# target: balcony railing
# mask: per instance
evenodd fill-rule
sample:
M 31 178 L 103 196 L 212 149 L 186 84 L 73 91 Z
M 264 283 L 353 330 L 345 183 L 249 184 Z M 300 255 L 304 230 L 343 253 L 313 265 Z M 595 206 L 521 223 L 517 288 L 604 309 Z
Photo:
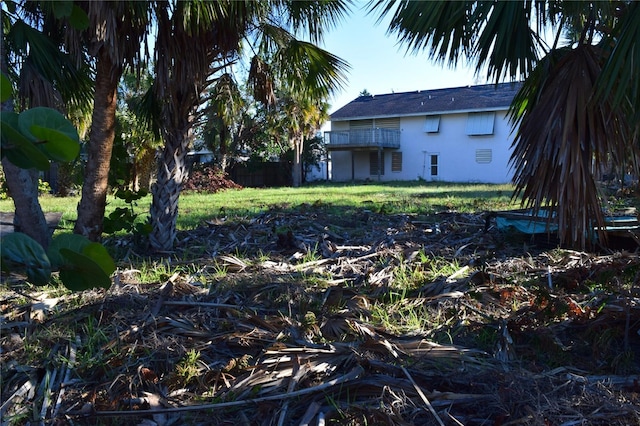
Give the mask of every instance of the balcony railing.
M 400 148 L 400 130 L 379 128 L 375 129 L 364 129 L 340 131 L 332 131 L 324 132 L 324 138 L 326 147 L 328 150 L 342 148 L 352 149 L 359 148 Z

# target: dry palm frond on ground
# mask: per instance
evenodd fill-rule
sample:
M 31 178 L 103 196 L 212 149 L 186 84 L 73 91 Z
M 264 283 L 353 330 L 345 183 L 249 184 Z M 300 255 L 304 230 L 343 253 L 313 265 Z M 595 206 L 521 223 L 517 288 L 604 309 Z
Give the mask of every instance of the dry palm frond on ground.
M 145 259 L 133 243 L 120 239 L 116 247 L 126 252 L 110 290 L 70 294 L 56 288 L 34 289 L 15 276 L 5 276 L 1 300 L 2 424 L 107 424 L 160 425 L 185 424 L 310 425 L 328 424 L 467 425 L 501 425 L 638 424 L 640 420 L 640 296 L 639 291 L 640 263 L 636 254 L 623 251 L 594 254 L 547 248 L 527 238 L 486 229 L 483 214 L 440 213 L 429 218 L 362 211 L 349 216 L 334 216 L 321 207 L 302 206 L 291 209 L 274 209 L 247 220 L 212 219 L 196 230 L 179 233 L 175 255 L 169 259 Z

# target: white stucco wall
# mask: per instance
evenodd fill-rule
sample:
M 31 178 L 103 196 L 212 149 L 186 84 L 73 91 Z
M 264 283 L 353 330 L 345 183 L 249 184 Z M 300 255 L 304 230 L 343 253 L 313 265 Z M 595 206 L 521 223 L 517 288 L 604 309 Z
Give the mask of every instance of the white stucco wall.
M 425 133 L 424 128 L 426 116 L 401 118 L 401 146 L 398 151 L 402 151 L 402 172 L 391 172 L 392 150 L 385 150 L 385 173 L 380 179 L 384 181 L 425 179 L 458 182 L 506 183 L 512 179 L 512 172 L 508 166 L 512 137 L 505 111 L 497 111 L 495 115 L 494 134 L 484 136 L 467 136 L 468 113 L 461 113 L 441 115 L 439 133 Z M 351 181 L 351 155 L 354 154 L 354 176 L 356 180 L 372 179 L 377 181 L 377 175 L 370 175 L 369 158 L 369 151 L 332 151 L 330 155 L 331 161 L 331 180 L 336 181 Z M 476 153 L 478 149 L 491 149 L 491 163 L 481 164 L 476 161 Z M 438 176 L 434 177 L 430 175 L 430 155 L 438 155 Z M 335 131 L 349 129 L 349 122 L 333 122 L 331 129 Z

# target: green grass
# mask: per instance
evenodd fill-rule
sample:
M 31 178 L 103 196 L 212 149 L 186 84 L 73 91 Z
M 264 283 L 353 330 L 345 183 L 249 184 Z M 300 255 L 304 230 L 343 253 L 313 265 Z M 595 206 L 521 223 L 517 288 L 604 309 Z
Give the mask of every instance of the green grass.
M 449 210 L 465 212 L 508 209 L 516 206 L 511 202 L 512 185 L 468 184 L 411 181 L 405 182 L 342 184 L 330 183 L 308 185 L 298 188 L 247 188 L 240 190 L 229 190 L 214 194 L 196 193 L 183 193 L 180 198 L 178 222 L 178 229 L 192 229 L 198 226 L 205 220 L 224 217 L 233 218 L 250 217 L 272 209 L 283 210 L 301 208 L 313 208 L 321 206 L 339 212 L 349 213 L 357 209 L 367 209 L 374 212 L 392 214 L 398 213 L 427 214 Z M 63 212 L 60 227 L 71 230 L 77 214 L 76 209 L 80 197 L 61 198 L 50 196 L 44 196 L 40 198 L 44 212 Z M 134 211 L 138 214 L 145 217 L 149 210 L 151 194 L 135 203 Z M 123 201 L 109 196 L 107 202 L 107 215 L 117 207 L 127 207 Z M 11 200 L 0 200 L 0 211 L 13 211 L 13 204 Z

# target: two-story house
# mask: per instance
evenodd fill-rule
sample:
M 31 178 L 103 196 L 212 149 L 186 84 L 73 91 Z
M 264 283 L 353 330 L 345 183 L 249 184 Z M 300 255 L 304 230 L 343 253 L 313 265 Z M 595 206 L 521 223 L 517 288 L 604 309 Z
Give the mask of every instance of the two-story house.
M 325 133 L 325 143 L 330 157 L 331 181 L 363 180 L 368 179 L 385 181 L 418 179 L 466 182 L 505 183 L 512 179 L 509 161 L 513 137 L 507 115 L 509 107 L 520 86 L 519 84 L 506 83 L 497 85 L 484 85 L 359 97 L 331 114 L 331 130 Z

